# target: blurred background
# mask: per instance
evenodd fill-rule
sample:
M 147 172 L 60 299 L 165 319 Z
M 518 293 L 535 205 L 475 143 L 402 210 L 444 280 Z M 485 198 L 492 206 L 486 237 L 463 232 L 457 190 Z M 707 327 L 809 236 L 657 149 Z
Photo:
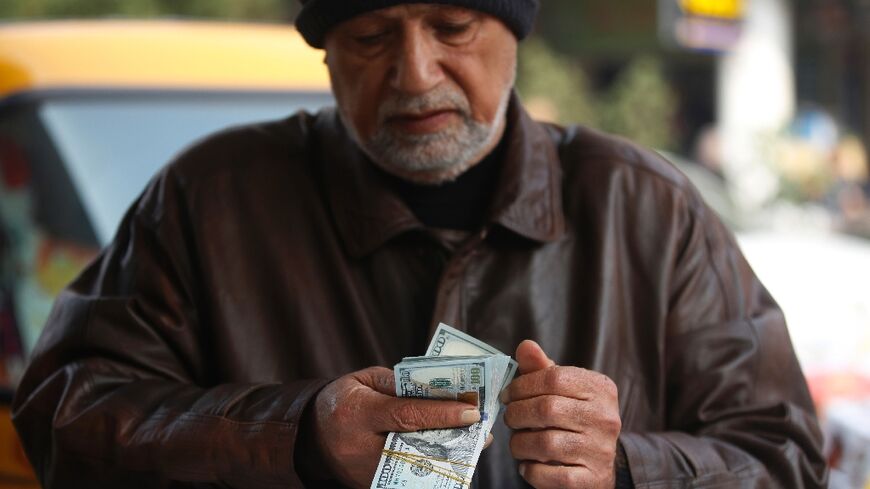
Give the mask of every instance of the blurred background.
M 521 45 L 517 89 L 536 118 L 562 123 L 579 123 L 617 133 L 662 152 L 695 182 L 709 203 L 733 229 L 749 261 L 785 311 L 794 345 L 808 379 L 826 434 L 827 452 L 834 471 L 831 488 L 870 488 L 870 184 L 868 180 L 868 145 L 870 141 L 870 0 L 544 0 L 535 35 Z M 152 175 L 179 150 L 200 136 L 229 125 L 272 118 L 332 103 L 321 54 L 306 47 L 290 27 L 298 9 L 296 0 L 0 0 L 0 387 L 0 487 L 33 487 L 32 476 L 9 423 L 8 403 L 56 294 L 110 239 L 124 211 Z

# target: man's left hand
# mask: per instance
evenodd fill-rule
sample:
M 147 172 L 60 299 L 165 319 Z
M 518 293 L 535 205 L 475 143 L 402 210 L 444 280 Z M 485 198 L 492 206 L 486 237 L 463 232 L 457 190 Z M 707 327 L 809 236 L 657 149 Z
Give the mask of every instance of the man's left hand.
M 564 488 L 613 488 L 615 483 L 614 463 L 621 426 L 616 385 L 606 375 L 575 367 L 557 366 L 534 341 L 526 340 L 519 345 L 516 353 L 520 374 L 505 390 L 502 400 L 507 406 L 504 419 L 507 425 L 514 430 L 510 443 L 512 454 L 520 462 L 519 471 L 526 481 L 537 489 Z

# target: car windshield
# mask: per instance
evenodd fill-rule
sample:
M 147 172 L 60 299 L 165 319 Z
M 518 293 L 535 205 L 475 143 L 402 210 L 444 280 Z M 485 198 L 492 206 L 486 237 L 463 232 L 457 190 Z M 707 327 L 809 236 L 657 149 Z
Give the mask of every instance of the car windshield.
M 303 93 L 137 94 L 49 98 L 38 107 L 38 115 L 55 144 L 100 244 L 104 245 L 110 241 L 126 209 L 158 170 L 192 142 L 208 134 L 233 125 L 283 118 L 301 109 L 312 111 L 332 103 L 332 98 L 327 92 Z

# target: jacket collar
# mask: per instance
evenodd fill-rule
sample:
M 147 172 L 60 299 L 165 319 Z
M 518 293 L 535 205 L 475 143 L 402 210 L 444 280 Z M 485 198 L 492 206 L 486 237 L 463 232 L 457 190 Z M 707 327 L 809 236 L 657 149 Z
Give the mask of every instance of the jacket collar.
M 522 236 L 538 242 L 550 242 L 558 240 L 565 231 L 565 221 L 562 198 L 562 177 L 561 166 L 555 141 L 542 125 L 532 120 L 520 103 L 518 98 L 514 93 L 508 112 L 508 122 L 506 134 L 508 141 L 499 184 L 496 189 L 489 221 L 498 224 Z
M 320 112 L 315 123 L 315 136 L 320 155 L 320 166 L 338 231 L 349 253 L 357 257 L 367 255 L 391 239 L 410 230 L 424 228 L 399 197 L 395 194 L 381 174 L 365 157 L 350 137 L 335 109 Z M 561 183 L 561 171 L 555 142 L 541 125 L 533 121 L 520 105 L 515 94 L 510 102 L 506 135 L 508 139 L 500 180 L 497 186 L 488 220 L 529 239 L 540 242 L 556 241 L 564 233 L 565 221 L 562 206 Z

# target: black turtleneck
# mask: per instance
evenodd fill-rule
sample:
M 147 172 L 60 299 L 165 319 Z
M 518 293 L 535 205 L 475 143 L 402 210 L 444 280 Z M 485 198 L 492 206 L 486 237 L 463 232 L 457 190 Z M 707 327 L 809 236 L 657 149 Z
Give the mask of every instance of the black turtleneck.
M 494 150 L 481 161 L 452 181 L 434 185 L 429 185 L 413 183 L 392 175 L 386 174 L 391 185 L 418 219 L 427 227 L 468 231 L 474 231 L 480 228 L 487 217 L 499 177 L 504 153 L 504 137 Z

